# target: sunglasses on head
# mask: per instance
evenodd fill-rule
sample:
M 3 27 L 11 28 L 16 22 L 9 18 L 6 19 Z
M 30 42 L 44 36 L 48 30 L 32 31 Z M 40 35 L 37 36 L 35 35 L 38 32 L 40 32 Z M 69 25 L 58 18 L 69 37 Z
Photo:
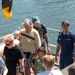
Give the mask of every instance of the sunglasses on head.
M 10 44 L 14 41 L 10 41 L 8 42 L 10 43 L 5 45 L 7 46 L 12 45 Z

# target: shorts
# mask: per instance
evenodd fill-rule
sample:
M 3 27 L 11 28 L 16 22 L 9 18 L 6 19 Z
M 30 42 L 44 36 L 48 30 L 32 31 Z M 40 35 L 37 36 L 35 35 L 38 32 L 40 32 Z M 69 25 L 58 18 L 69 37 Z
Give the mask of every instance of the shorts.
M 33 54 L 30 52 L 24 52 L 25 62 L 25 68 L 28 67 L 32 67 L 31 58 L 32 58 L 34 54 Z

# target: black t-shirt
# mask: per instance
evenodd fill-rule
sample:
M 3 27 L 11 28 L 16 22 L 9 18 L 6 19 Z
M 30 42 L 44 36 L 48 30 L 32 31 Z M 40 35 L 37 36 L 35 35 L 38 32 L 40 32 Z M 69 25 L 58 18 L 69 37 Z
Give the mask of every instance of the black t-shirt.
M 4 49 L 4 53 L 3 54 L 5 55 L 6 59 L 6 64 L 7 68 L 11 69 L 15 69 L 17 64 L 18 62 L 19 64 L 19 59 L 22 59 L 24 56 L 23 52 L 19 46 L 15 45 L 13 48 L 9 49 L 5 46 Z
M 38 31 L 41 38 L 41 45 L 42 47 L 46 47 L 45 34 L 47 33 L 47 29 L 46 29 L 45 25 L 41 24 L 40 25 L 39 27 L 34 27 L 34 29 L 36 29 Z
M 44 36 L 47 32 L 47 30 L 45 26 L 46 25 L 40 24 L 40 26 L 38 27 L 34 27 L 34 29 L 35 29 L 42 34 L 43 38 Z

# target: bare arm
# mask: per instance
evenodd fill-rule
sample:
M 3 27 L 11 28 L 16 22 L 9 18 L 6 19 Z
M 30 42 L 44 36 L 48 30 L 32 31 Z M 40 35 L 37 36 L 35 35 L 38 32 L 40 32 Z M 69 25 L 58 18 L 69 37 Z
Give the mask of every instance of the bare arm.
M 20 71 L 22 71 L 23 73 L 24 69 L 24 60 L 26 59 L 23 58 L 21 59 L 19 59 L 20 67 Z
M 60 49 L 60 44 L 57 44 L 56 51 L 56 55 L 57 57 Z
M 45 39 L 47 46 L 47 50 L 48 54 L 52 54 L 51 53 L 49 42 L 48 33 L 45 34 Z
M 6 60 L 6 57 L 3 55 L 2 57 L 5 63 Z
M 6 68 L 2 70 L 2 75 L 7 75 L 8 69 Z
M 55 61 L 58 62 L 58 59 L 57 58 L 60 48 L 61 45 L 59 44 L 57 44 L 56 51 Z
M 37 55 L 37 51 L 40 46 L 41 48 L 41 44 L 40 37 L 38 31 L 36 31 L 35 38 L 35 44 L 36 46 L 35 55 Z

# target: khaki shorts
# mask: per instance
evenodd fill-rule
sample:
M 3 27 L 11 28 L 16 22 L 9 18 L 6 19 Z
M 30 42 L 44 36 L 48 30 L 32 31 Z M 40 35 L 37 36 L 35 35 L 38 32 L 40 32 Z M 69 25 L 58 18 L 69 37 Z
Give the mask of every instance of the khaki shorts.
M 25 69 L 26 67 L 32 67 L 31 59 L 33 55 L 32 53 L 28 54 L 28 52 L 24 53 L 24 57 L 25 57 Z M 27 54 L 28 54 L 28 55 Z M 27 56 L 26 55 L 27 55 Z

